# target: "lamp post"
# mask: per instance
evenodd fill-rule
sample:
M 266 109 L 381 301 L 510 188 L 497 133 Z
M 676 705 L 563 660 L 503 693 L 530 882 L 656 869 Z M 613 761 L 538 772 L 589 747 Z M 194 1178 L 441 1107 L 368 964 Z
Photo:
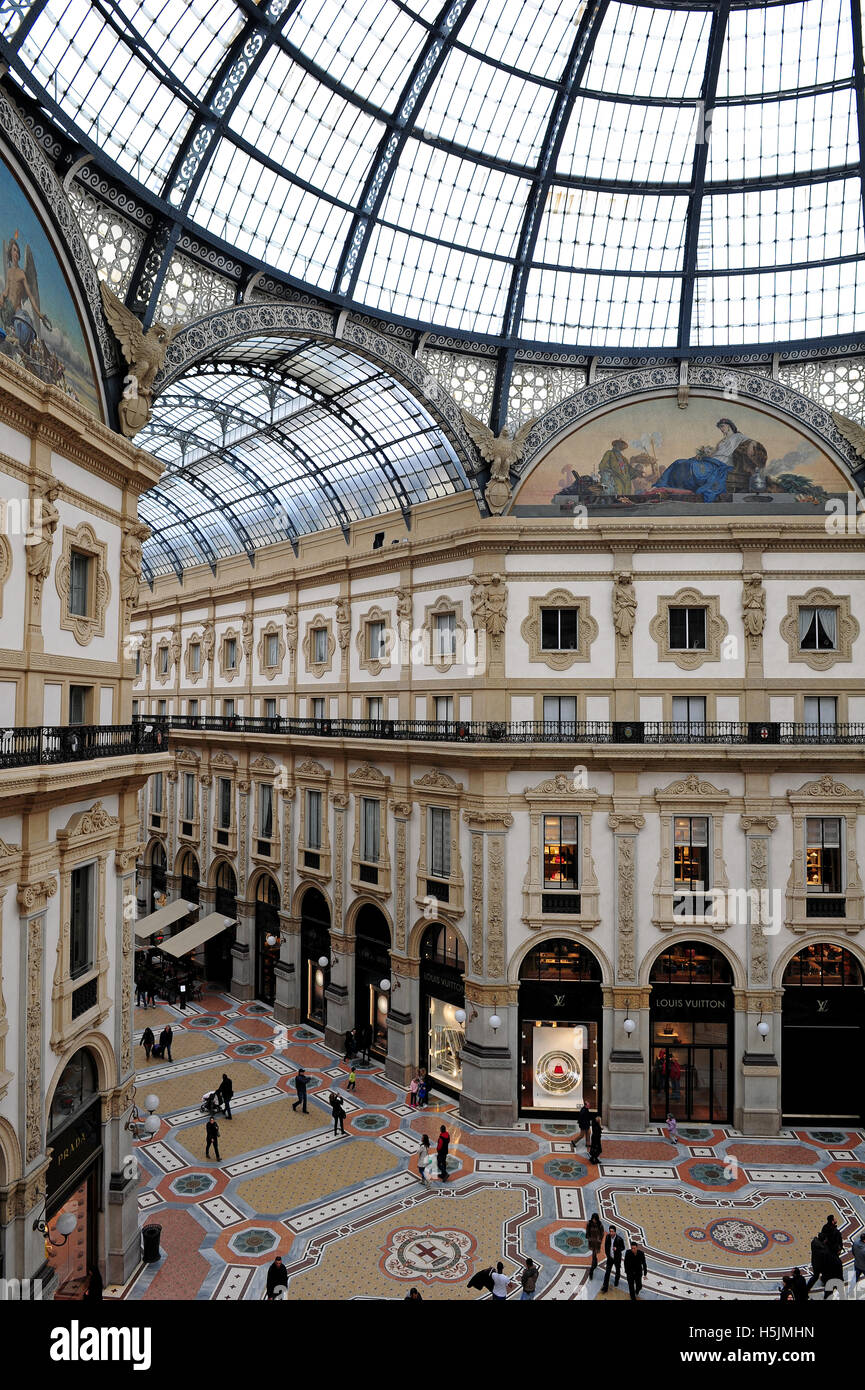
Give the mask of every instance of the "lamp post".
M 626 999 L 626 1017 L 623 1023 L 623 1028 L 627 1036 L 630 1037 L 636 1029 L 636 1022 L 630 1016 L 630 1000 Z

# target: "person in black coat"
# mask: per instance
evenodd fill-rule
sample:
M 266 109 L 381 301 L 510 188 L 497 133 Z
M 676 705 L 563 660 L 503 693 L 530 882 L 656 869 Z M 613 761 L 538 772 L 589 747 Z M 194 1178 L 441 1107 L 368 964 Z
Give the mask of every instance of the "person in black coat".
M 145 1048 L 146 1060 L 149 1061 L 151 1057 L 151 1052 L 154 1045 L 155 1039 L 152 1029 L 149 1026 L 144 1029 L 141 1040 L 141 1045 Z
M 601 1292 L 605 1294 L 608 1290 L 611 1272 L 615 1270 L 614 1286 L 618 1286 L 620 1281 L 621 1263 L 625 1248 L 625 1243 L 623 1237 L 617 1233 L 617 1228 L 611 1224 L 604 1241 L 604 1253 L 606 1258 L 605 1277 Z
M 816 1235 L 811 1242 L 811 1260 L 812 1274 L 811 1279 L 807 1282 L 806 1289 L 808 1293 L 817 1281 L 825 1278 L 824 1272 L 829 1251 L 821 1235 Z
M 832 1254 L 840 1256 L 843 1246 L 843 1239 L 834 1216 L 830 1213 L 820 1233 L 821 1237 Z
M 171 1046 L 173 1038 L 173 1031 L 170 1024 L 166 1024 L 160 1034 L 159 1043 L 163 1051 L 163 1056 L 167 1056 L 169 1061 L 173 1063 L 173 1058 L 171 1052 Z
M 344 1060 L 350 1060 L 356 1055 L 357 1047 L 354 1031 L 350 1029 L 346 1032 L 345 1039 L 345 1049 Z
M 827 1248 L 822 1273 L 822 1279 L 824 1286 L 824 1300 L 829 1297 L 832 1291 L 829 1286 L 838 1280 L 843 1284 L 843 1270 L 840 1256 Z
M 268 1300 L 274 1300 L 276 1287 L 287 1287 L 288 1283 L 287 1271 L 282 1262 L 282 1257 L 278 1254 L 268 1268 L 266 1286 L 266 1296 Z
M 302 1105 L 303 1113 L 308 1114 L 307 1097 L 307 1089 L 309 1078 L 302 1066 L 296 1075 L 294 1084 L 297 1094 L 297 1099 L 292 1108 L 295 1112 L 300 1104 Z
M 591 1162 L 597 1164 L 602 1152 L 601 1135 L 602 1137 L 602 1128 L 599 1114 L 595 1115 L 591 1123 L 591 1134 L 589 1148 L 589 1158 Z
M 338 1126 L 342 1136 L 346 1134 L 344 1122 L 346 1113 L 339 1096 L 336 1092 L 331 1092 L 329 1099 L 331 1104 L 331 1111 L 334 1123 L 334 1135 L 336 1138 L 338 1131 Z
M 587 1154 L 590 1146 L 590 1130 L 592 1117 L 590 1111 L 586 1102 L 584 1100 L 582 1108 L 577 1112 L 577 1121 L 580 1132 L 578 1136 L 575 1135 L 570 1142 L 572 1150 L 576 1151 L 580 1140 L 585 1141 Z
M 632 1240 L 630 1248 L 624 1255 L 624 1266 L 631 1300 L 635 1300 L 641 1291 L 643 1277 L 647 1275 L 647 1268 L 645 1254 L 636 1242 Z
M 221 1161 L 218 1147 L 219 1127 L 215 1118 L 211 1115 L 206 1122 L 206 1158 L 210 1158 L 210 1149 L 212 1145 L 217 1163 Z
M 217 1092 L 217 1096 L 220 1096 L 225 1109 L 226 1118 L 230 1120 L 232 1118 L 231 1114 L 230 1103 L 233 1096 L 233 1084 L 227 1074 L 223 1073 L 222 1080 Z
M 794 1267 L 791 1277 L 791 1286 L 793 1290 L 793 1298 L 795 1302 L 809 1302 L 808 1287 L 806 1281 L 799 1267 Z
M 490 1291 L 493 1289 L 492 1274 L 492 1267 L 487 1267 L 477 1271 L 467 1283 L 467 1288 L 478 1290 L 485 1289 Z
M 103 1281 L 97 1266 L 93 1266 L 90 1271 L 90 1275 L 87 1288 L 83 1296 L 83 1301 L 102 1301 L 103 1297 Z

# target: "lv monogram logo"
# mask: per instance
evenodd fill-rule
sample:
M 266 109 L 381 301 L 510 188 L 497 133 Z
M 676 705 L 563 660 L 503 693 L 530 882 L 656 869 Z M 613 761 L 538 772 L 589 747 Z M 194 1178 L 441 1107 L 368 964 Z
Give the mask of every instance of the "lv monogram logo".
M 564 1006 L 565 998 L 564 994 L 554 994 L 554 1003 L 556 1008 L 563 1008 Z
M 828 1012 L 828 999 L 822 999 L 824 1000 L 817 999 L 817 1011 L 823 1013 Z

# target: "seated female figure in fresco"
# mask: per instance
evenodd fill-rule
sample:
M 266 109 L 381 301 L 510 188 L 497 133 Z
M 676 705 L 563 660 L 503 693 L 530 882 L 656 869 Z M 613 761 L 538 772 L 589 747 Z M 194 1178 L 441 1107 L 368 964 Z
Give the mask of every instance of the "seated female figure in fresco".
M 663 472 L 657 482 L 653 485 L 655 489 L 670 489 L 691 491 L 707 503 L 715 502 L 728 490 L 728 478 L 734 466 L 733 455 L 747 442 L 747 437 L 738 431 L 733 421 L 723 416 L 717 423 L 722 438 L 713 446 L 700 446 L 694 457 L 677 459 Z

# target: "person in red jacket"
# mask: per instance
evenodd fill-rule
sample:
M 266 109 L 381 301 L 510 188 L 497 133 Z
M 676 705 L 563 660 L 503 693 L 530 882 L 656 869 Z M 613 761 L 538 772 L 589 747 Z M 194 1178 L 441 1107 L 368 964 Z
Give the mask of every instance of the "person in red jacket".
M 447 1159 L 449 1147 L 450 1137 L 445 1125 L 442 1123 L 437 1143 L 437 1163 L 442 1183 L 448 1180 L 447 1165 Z

